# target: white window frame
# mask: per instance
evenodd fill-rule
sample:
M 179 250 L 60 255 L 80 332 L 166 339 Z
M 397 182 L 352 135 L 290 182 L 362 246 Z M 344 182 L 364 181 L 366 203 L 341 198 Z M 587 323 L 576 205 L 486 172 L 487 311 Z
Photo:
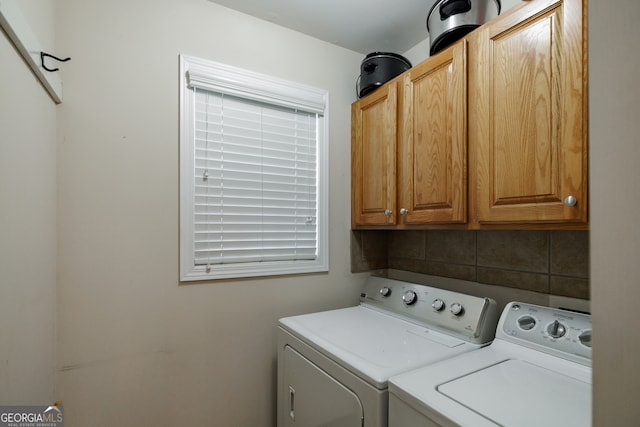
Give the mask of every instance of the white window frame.
M 180 250 L 180 281 L 191 281 L 325 272 L 329 270 L 328 257 L 328 91 L 300 84 L 207 60 L 180 54 Z M 318 128 L 317 201 L 317 255 L 315 260 L 253 262 L 230 264 L 218 264 L 208 267 L 194 264 L 194 168 L 195 112 L 194 87 L 276 105 L 295 108 L 319 114 Z

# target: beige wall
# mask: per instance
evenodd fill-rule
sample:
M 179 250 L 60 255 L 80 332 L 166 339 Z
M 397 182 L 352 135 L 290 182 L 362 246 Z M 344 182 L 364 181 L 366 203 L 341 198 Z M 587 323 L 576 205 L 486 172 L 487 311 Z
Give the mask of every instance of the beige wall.
M 205 0 L 124 0 L 97 2 L 62 0 L 57 3 L 57 48 L 74 59 L 63 68 L 64 102 L 59 108 L 59 302 L 59 387 L 68 426 L 160 426 L 201 425 L 272 426 L 275 414 L 276 321 L 282 316 L 355 304 L 364 276 L 350 274 L 349 253 L 350 112 L 361 55 L 295 33 L 229 10 Z M 330 274 L 184 285 L 178 284 L 178 56 L 180 52 L 328 89 L 330 94 Z
M 640 86 L 638 82 L 640 29 L 638 22 L 640 3 L 635 0 L 618 0 L 610 2 L 591 0 L 589 4 L 590 147 L 591 224 L 591 265 L 593 316 L 594 418 L 594 426 L 627 426 L 638 425 L 640 418 L 640 406 L 637 398 L 640 387 L 640 370 L 637 363 L 640 350 L 640 335 L 636 320 L 640 299 L 640 230 L 638 223 L 640 216 L 640 200 L 638 189 L 640 178 Z
M 1 65 L 0 92 L 0 404 L 29 405 L 43 405 L 52 403 L 55 399 L 54 372 L 55 367 L 56 321 L 56 107 L 4 33 L 0 30 L 0 61 Z M 43 36 L 51 36 L 53 17 L 51 3 L 42 1 L 40 10 L 33 16 L 36 21 L 50 24 L 40 27 Z M 25 17 L 30 17 L 27 9 Z

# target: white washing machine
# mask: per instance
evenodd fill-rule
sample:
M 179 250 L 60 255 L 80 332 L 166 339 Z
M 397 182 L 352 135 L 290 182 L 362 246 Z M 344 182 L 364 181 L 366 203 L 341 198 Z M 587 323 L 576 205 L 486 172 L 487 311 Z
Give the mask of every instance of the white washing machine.
M 279 427 L 292 426 L 306 427 L 323 426 L 384 427 L 388 425 L 388 402 L 387 381 L 392 376 L 487 345 L 494 337 L 498 314 L 495 301 L 416 284 L 377 277 L 369 277 L 361 294 L 360 306 L 283 318 L 278 323 L 278 367 L 277 418 Z
M 589 315 L 517 302 L 512 302 L 506 306 L 500 319 L 493 343 L 471 354 L 461 355 L 416 371 L 399 375 L 389 381 L 390 402 L 389 419 L 392 427 L 439 426 L 498 426 L 537 427 L 543 426 L 582 427 L 591 426 L 591 323 Z

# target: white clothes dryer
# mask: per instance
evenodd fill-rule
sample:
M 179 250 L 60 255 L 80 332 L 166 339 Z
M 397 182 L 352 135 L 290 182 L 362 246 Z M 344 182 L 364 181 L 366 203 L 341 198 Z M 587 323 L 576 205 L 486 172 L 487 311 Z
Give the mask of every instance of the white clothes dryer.
M 392 378 L 389 382 L 390 401 L 389 417 L 392 427 L 439 426 L 469 426 L 478 427 L 491 426 L 538 427 L 542 426 L 583 427 L 591 425 L 591 321 L 589 315 L 512 301 L 505 307 L 499 322 L 495 340 L 489 345 L 471 354 L 465 354 Z
M 283 318 L 278 323 L 278 365 L 277 420 L 280 427 L 296 426 L 307 427 L 321 426 L 386 427 L 388 423 L 388 402 L 387 381 L 392 376 L 466 352 L 477 350 L 491 342 L 494 336 L 498 313 L 495 301 L 417 284 L 370 276 L 365 284 L 359 306 Z

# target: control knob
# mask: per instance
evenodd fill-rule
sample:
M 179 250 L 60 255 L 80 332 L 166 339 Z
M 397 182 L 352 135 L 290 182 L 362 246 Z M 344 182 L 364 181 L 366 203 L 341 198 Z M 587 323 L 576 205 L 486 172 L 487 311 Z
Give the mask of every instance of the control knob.
M 534 328 L 536 324 L 536 320 L 531 316 L 526 316 L 520 317 L 518 320 L 518 324 L 520 328 L 527 331 L 532 329 Z
M 391 293 L 391 289 L 386 286 L 383 286 L 379 291 L 380 294 L 384 297 L 388 297 Z
M 587 347 L 591 348 L 591 330 L 589 330 L 582 332 L 578 337 L 578 338 L 580 342 L 581 343 Z
M 435 311 L 441 311 L 444 309 L 445 305 L 445 304 L 442 300 L 438 298 L 433 301 L 432 306 Z
M 450 310 L 452 314 L 456 316 L 460 316 L 464 313 L 464 309 L 462 305 L 459 303 L 453 303 L 451 306 Z
M 559 338 L 563 337 L 566 333 L 567 331 L 565 326 L 557 320 L 556 320 L 550 324 L 547 328 L 547 331 L 552 338 Z
M 417 300 L 417 295 L 414 291 L 410 290 L 408 290 L 403 294 L 402 299 L 405 305 L 410 305 L 414 304 Z

